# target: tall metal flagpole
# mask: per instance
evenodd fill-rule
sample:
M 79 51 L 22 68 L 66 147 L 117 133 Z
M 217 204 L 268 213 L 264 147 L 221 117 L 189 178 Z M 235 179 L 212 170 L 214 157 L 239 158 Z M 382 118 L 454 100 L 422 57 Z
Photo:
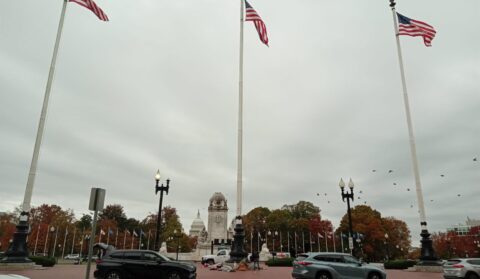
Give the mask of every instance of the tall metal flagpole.
M 51 88 L 53 79 L 60 41 L 63 27 L 67 3 L 68 0 L 64 0 L 54 48 L 54 50 L 48 77 L 41 114 L 39 122 L 35 144 L 31 163 L 21 212 L 18 225 L 17 224 L 12 244 L 6 252 L 6 257 L 1 261 L 6 263 L 17 262 L 32 262 L 28 258 L 28 249 L 26 241 L 29 231 L 29 226 L 28 222 L 34 183 L 36 175 L 37 166 L 40 148 L 42 140 Z
M 242 192 L 243 158 L 243 60 L 244 28 L 244 0 L 240 0 L 241 2 L 240 19 L 240 43 L 239 66 L 239 98 L 238 121 L 238 136 L 237 143 L 238 141 L 237 160 L 237 216 L 241 216 L 242 212 L 242 206 L 243 190 Z
M 243 145 L 243 45 L 244 37 L 243 33 L 244 27 L 244 15 L 245 5 L 244 0 L 240 0 L 241 3 L 240 8 L 240 38 L 239 71 L 239 99 L 238 122 L 237 168 L 237 204 L 234 239 L 232 245 L 232 249 L 230 253 L 230 261 L 235 262 L 239 262 L 247 257 L 248 253 L 246 252 L 244 247 L 245 243 L 245 230 L 242 221 L 242 202 L 243 194 L 242 189 Z
M 398 56 L 402 85 L 404 101 L 409 137 L 411 156 L 415 180 L 417 200 L 420 217 L 421 233 L 422 238 L 421 241 L 422 246 L 420 259 L 422 264 L 428 265 L 433 264 L 438 260 L 433 249 L 432 242 L 427 227 L 426 215 L 425 210 L 423 195 L 420 177 L 417 155 L 414 135 L 409 103 L 403 60 L 399 36 L 398 21 L 395 7 L 396 5 L 395 0 L 389 0 L 392 11 Z

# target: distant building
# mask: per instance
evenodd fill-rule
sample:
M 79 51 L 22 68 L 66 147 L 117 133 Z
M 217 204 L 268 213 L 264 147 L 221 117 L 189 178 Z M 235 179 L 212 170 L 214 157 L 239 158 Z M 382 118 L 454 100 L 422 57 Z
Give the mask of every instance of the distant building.
M 190 232 L 189 230 L 189 235 L 192 237 L 200 237 L 201 232 L 204 230 L 205 230 L 205 225 L 203 221 L 200 217 L 200 213 L 198 210 L 196 219 L 194 219 L 191 225 Z
M 470 229 L 473 227 L 480 226 L 480 220 L 472 219 L 471 220 L 468 216 L 465 224 L 461 224 L 455 225 L 452 226 L 447 228 L 447 232 L 454 232 L 455 234 L 460 236 L 467 235 L 470 233 Z

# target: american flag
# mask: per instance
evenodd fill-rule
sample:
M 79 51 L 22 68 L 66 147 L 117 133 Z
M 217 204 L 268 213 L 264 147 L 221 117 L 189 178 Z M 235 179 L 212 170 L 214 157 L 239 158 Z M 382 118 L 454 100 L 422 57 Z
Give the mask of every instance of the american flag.
M 424 22 L 411 19 L 398 13 L 397 14 L 399 22 L 399 31 L 398 35 L 417 36 L 422 36 L 425 44 L 428 48 L 431 46 L 431 42 L 435 36 L 436 32 L 434 28 L 430 25 Z
M 106 14 L 104 13 L 102 9 L 97 6 L 92 0 L 69 0 L 70 2 L 74 2 L 92 11 L 99 19 L 103 21 L 107 21 L 109 20 Z
M 264 44 L 268 46 L 268 39 L 266 27 L 263 21 L 256 11 L 253 8 L 247 1 L 245 1 L 246 7 L 246 17 L 245 21 L 253 21 L 259 35 L 260 39 Z

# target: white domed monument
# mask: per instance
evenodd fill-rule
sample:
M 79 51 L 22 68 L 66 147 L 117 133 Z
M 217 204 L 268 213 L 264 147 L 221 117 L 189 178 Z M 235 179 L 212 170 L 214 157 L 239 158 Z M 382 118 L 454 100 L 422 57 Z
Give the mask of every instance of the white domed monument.
M 202 231 L 206 230 L 205 229 L 205 226 L 203 221 L 200 217 L 200 213 L 198 209 L 196 220 L 195 218 L 193 221 L 189 232 L 190 237 L 196 237 L 200 238 Z

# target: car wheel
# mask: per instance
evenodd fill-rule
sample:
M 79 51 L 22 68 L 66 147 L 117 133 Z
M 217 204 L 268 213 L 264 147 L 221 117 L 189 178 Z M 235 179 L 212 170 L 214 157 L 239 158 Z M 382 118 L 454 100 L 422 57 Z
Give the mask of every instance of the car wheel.
M 330 279 L 332 278 L 330 274 L 326 272 L 321 272 L 317 274 L 316 279 Z
M 173 270 L 175 271 L 170 271 L 167 276 L 167 279 L 182 279 L 182 277 L 180 273 L 180 272 Z
M 207 264 L 209 265 L 213 265 L 214 263 L 214 261 L 210 259 L 211 260 L 207 260 Z
M 381 275 L 377 273 L 371 273 L 370 275 L 369 273 L 368 279 L 382 279 Z
M 121 276 L 119 271 L 111 271 L 109 272 L 108 272 L 105 278 L 108 279 L 120 279 L 123 277 Z
M 467 279 L 479 279 L 479 276 L 473 273 L 471 273 L 467 275 L 466 278 Z

